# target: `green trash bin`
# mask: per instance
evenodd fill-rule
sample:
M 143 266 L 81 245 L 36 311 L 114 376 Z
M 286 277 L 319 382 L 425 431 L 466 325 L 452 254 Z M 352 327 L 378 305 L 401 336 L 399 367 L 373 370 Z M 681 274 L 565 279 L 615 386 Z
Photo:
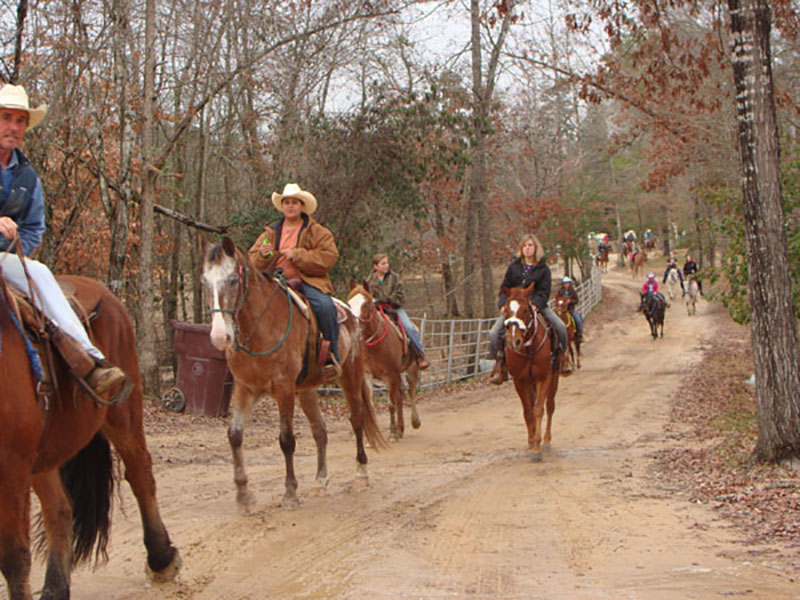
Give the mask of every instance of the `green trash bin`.
M 210 325 L 189 323 L 173 320 L 171 324 L 174 331 L 174 342 L 173 346 L 178 358 L 178 366 L 175 387 L 168 391 L 163 400 L 164 407 L 170 410 L 212 416 L 227 415 L 233 384 L 232 376 L 228 370 L 224 352 L 219 350 L 212 345 L 210 339 Z

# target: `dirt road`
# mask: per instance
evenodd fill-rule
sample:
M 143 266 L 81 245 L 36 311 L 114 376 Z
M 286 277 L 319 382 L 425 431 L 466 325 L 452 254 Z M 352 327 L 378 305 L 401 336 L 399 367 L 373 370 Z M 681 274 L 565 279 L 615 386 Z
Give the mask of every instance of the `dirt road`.
M 510 382 L 498 388 L 481 382 L 460 387 L 447 396 L 423 399 L 420 408 L 423 425 L 384 453 L 370 452 L 370 488 L 356 489 L 354 445 L 346 420 L 330 422 L 329 468 L 331 479 L 327 497 L 311 496 L 315 450 L 305 421 L 299 416 L 297 462 L 301 507 L 295 511 L 279 508 L 285 466 L 277 442 L 276 413 L 272 404 L 261 407 L 245 434 L 246 459 L 258 506 L 251 516 L 238 515 L 224 420 L 165 414 L 147 424 L 163 516 L 185 562 L 177 583 L 151 588 L 143 574 L 144 557 L 137 509 L 126 486 L 114 517 L 109 563 L 93 571 L 83 567 L 73 575 L 73 598 L 134 599 L 397 599 L 401 598 L 550 599 L 618 598 L 675 599 L 738 596 L 769 599 L 798 598 L 800 588 L 787 568 L 750 553 L 733 532 L 706 507 L 689 503 L 653 470 L 652 452 L 682 441 L 664 433 L 670 402 L 685 371 L 703 355 L 704 337 L 712 334 L 722 312 L 704 301 L 691 319 L 678 298 L 668 310 L 664 338 L 653 342 L 643 317 L 634 311 L 637 285 L 626 271 L 613 270 L 604 279 L 605 315 L 612 318 L 594 329 L 590 318 L 581 371 L 562 381 L 556 402 L 552 449 L 540 464 L 528 461 L 521 406 Z M 33 587 L 41 587 L 42 565 L 36 565 Z M 388 428 L 388 415 L 381 413 L 381 423 Z

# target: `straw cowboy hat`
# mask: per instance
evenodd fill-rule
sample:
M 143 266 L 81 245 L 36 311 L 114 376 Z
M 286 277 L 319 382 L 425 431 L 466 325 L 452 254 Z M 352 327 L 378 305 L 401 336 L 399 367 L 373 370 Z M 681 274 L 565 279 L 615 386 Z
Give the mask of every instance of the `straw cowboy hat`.
M 272 192 L 272 199 L 273 204 L 280 212 L 281 208 L 281 202 L 283 198 L 295 198 L 300 200 L 303 204 L 303 210 L 306 214 L 310 214 L 314 213 L 317 207 L 317 201 L 311 193 L 301 189 L 299 185 L 295 183 L 289 183 L 285 185 L 282 193 Z
M 33 128 L 43 120 L 47 111 L 47 105 L 43 104 L 34 109 L 30 108 L 28 96 L 23 86 L 10 84 L 5 84 L 0 90 L 0 108 L 26 111 L 29 116 L 28 130 Z

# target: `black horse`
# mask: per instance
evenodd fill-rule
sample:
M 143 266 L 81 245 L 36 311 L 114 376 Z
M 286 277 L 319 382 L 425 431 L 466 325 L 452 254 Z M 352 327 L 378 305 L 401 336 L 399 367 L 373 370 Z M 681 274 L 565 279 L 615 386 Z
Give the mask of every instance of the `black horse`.
M 666 303 L 665 299 L 659 295 L 654 293 L 642 293 L 639 309 L 644 315 L 650 326 L 652 336 L 654 340 L 658 338 L 658 327 L 661 327 L 660 335 L 663 339 L 663 332 Z

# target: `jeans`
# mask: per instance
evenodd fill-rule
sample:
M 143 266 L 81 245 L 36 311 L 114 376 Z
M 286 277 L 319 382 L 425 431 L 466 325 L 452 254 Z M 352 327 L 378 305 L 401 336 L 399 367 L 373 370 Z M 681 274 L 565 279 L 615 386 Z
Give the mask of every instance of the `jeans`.
M 323 292 L 315 287 L 303 282 L 302 285 L 302 290 L 311 307 L 316 317 L 319 329 L 324 339 L 328 340 L 331 345 L 331 351 L 338 361 L 339 360 L 338 347 L 338 334 L 339 334 L 336 308 L 330 295 Z
M 92 344 L 83 325 L 73 310 L 58 283 L 49 269 L 45 264 L 26 257 L 25 264 L 35 287 L 38 292 L 34 301 L 36 306 L 62 331 L 78 342 L 89 355 L 98 360 L 104 360 L 104 354 Z M 19 256 L 15 254 L 0 252 L 0 265 L 5 279 L 29 298 L 29 284 L 22 266 Z
M 405 310 L 401 306 L 400 308 L 395 309 L 398 319 L 405 332 L 409 342 L 418 352 L 423 358 L 425 355 L 417 328 L 414 326 Z
M 539 311 L 555 330 L 558 337 L 560 349 L 563 351 L 567 349 L 567 332 L 566 327 L 561 319 L 547 306 Z M 504 329 L 505 315 L 500 315 L 495 322 L 489 333 L 489 347 L 491 357 L 497 359 L 501 346 Z

